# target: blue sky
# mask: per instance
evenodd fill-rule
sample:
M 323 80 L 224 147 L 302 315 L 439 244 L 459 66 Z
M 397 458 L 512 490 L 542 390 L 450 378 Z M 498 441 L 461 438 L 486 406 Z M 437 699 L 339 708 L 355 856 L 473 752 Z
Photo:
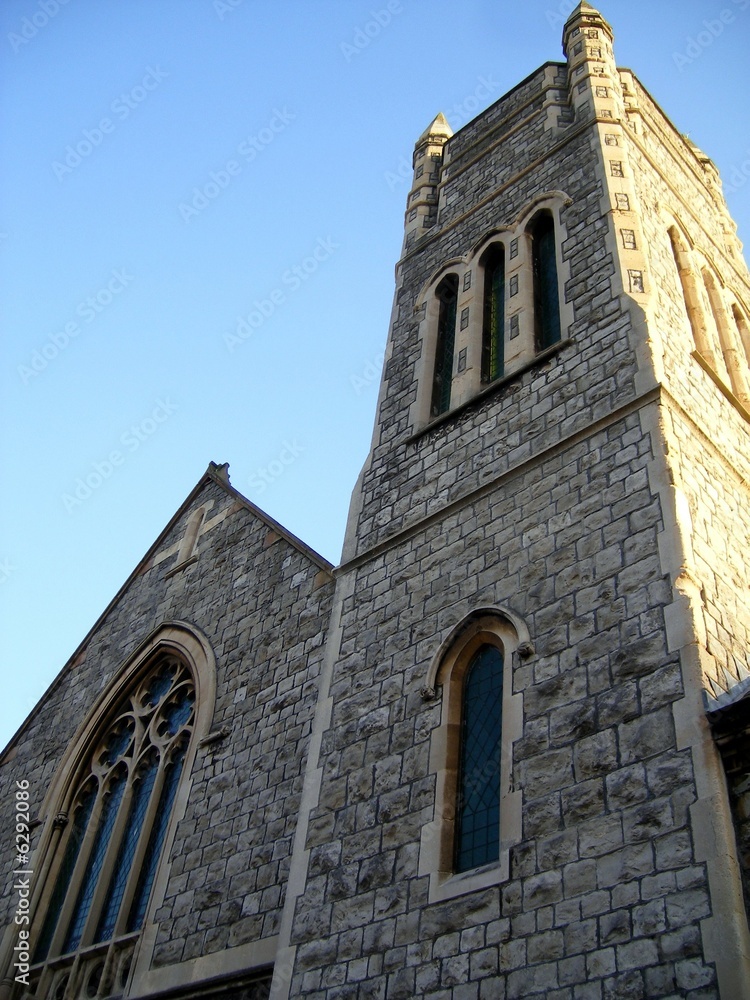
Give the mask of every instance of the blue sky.
M 211 461 L 228 462 L 233 485 L 332 561 L 338 561 L 351 489 L 367 453 L 400 247 L 411 150 L 418 135 L 440 109 L 456 129 L 547 60 L 562 60 L 560 36 L 571 3 L 421 0 L 5 0 L 0 9 L 0 298 L 2 302 L 4 491 L 0 548 L 0 600 L 4 630 L 0 747 L 6 743 Z M 750 114 L 746 79 L 750 0 L 607 0 L 601 8 L 615 29 L 617 62 L 633 69 L 667 113 L 719 165 L 742 240 L 750 242 Z

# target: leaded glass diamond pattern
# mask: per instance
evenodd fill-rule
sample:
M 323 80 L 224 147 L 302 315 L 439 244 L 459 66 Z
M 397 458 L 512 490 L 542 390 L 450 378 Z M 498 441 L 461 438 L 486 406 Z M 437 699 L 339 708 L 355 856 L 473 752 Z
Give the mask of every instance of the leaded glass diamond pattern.
M 503 657 L 495 646 L 483 646 L 473 659 L 465 679 L 462 715 L 461 750 L 457 810 L 456 851 L 456 871 L 465 871 L 496 860 L 499 855 L 499 820 L 501 729 Z

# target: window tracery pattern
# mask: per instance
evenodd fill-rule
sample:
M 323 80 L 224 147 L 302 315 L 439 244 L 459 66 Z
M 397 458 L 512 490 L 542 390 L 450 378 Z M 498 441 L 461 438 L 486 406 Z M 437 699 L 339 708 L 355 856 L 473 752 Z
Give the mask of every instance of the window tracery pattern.
M 72 818 L 56 853 L 62 857 L 56 872 L 51 870 L 54 883 L 41 923 L 33 959 L 41 982 L 44 962 L 50 970 L 66 964 L 62 956 L 70 956 L 67 972 L 42 977 L 52 987 L 38 994 L 50 997 L 109 996 L 117 967 L 120 978 L 127 977 L 128 960 L 118 951 L 118 961 L 106 960 L 107 946 L 142 928 L 193 728 L 196 696 L 193 676 L 181 659 L 170 653 L 161 656 L 114 710 L 98 736 L 75 785 L 69 810 Z M 79 963 L 80 950 L 92 948 L 98 957 L 96 962 Z M 101 954 L 93 946 L 105 948 Z

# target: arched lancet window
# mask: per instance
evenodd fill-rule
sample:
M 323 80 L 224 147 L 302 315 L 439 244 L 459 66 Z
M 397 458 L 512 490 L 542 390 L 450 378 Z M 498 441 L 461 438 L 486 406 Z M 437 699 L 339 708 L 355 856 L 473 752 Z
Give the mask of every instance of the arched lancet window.
M 537 350 L 542 350 L 558 342 L 561 338 L 561 333 L 554 219 L 550 211 L 544 210 L 536 214 L 528 229 L 532 242 L 535 334 Z
M 433 658 L 421 694 L 427 699 L 438 698 L 441 704 L 440 720 L 430 736 L 430 761 L 436 772 L 434 817 L 423 826 L 420 842 L 419 874 L 429 874 L 429 898 L 432 903 L 502 882 L 510 876 L 510 846 L 521 841 L 521 793 L 513 784 L 513 744 L 523 733 L 523 692 L 513 693 L 511 680 L 515 656 L 524 658 L 533 654 L 526 623 L 508 608 L 478 608 L 455 626 Z
M 497 860 L 499 855 L 500 810 L 500 772 L 503 672 L 503 655 L 495 645 L 483 645 L 474 656 L 464 680 L 461 725 L 461 743 L 457 795 L 455 849 L 455 871 L 463 872 Z
M 436 296 L 439 302 L 438 322 L 431 402 L 431 415 L 436 416 L 446 412 L 450 406 L 451 385 L 453 365 L 458 289 L 458 276 L 450 273 L 441 281 L 436 290 Z
M 505 250 L 503 244 L 494 244 L 486 253 L 482 259 L 484 270 L 484 301 L 482 347 L 482 380 L 490 383 L 504 374 L 505 306 Z
M 740 354 L 735 330 L 730 320 L 722 291 L 715 276 L 708 268 L 704 268 L 702 273 L 705 287 L 718 340 L 719 356 L 721 360 L 720 368 L 716 369 L 718 374 L 725 378 L 727 386 L 731 388 L 736 397 L 744 402 L 748 401 L 749 389 L 745 370 Z
M 704 355 L 708 349 L 707 337 L 702 320 L 699 302 L 699 296 L 695 287 L 695 279 L 689 267 L 686 257 L 686 252 L 676 228 L 672 226 L 668 231 L 669 238 L 681 289 L 686 312 L 696 348 Z
M 159 657 L 146 674 L 108 717 L 76 781 L 69 811 L 71 818 L 59 847 L 61 856 L 54 883 L 36 941 L 34 965 L 107 942 L 140 929 L 143 924 L 186 753 L 193 729 L 195 694 L 193 675 L 180 658 L 170 653 Z

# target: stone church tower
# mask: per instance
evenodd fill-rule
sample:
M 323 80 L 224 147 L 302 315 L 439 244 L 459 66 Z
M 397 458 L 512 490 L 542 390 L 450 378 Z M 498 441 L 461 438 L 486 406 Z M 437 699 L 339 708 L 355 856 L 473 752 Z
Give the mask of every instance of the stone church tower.
M 31 889 L 3 856 L 7 932 L 0 952 L 1 1000 L 123 997 L 348 1000 L 424 997 L 433 1000 L 675 1000 L 750 1000 L 750 571 L 750 279 L 713 163 L 674 128 L 633 74 L 615 65 L 612 30 L 599 12 L 583 1 L 564 26 L 564 63 L 547 63 L 454 135 L 440 114 L 419 138 L 372 448 L 354 492 L 341 565 L 336 570 L 233 490 L 224 467 L 212 465 L 1 757 L 2 804 L 29 802 Z

